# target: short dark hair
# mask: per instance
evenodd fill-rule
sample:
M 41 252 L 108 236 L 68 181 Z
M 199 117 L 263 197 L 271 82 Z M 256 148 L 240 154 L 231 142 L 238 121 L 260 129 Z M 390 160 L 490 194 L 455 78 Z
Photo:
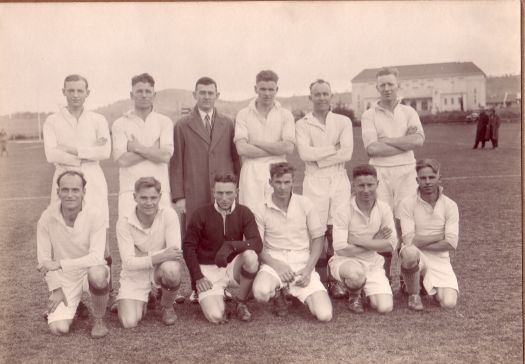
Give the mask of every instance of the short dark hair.
M 271 70 L 261 70 L 256 76 L 256 83 L 263 81 L 267 81 L 265 82 L 272 81 L 276 83 L 277 83 L 279 79 L 278 75 L 273 71 Z
M 391 75 L 391 74 L 395 76 L 397 79 L 399 76 L 399 71 L 397 68 L 393 67 L 382 67 L 376 74 L 376 78 L 380 76 Z
M 67 170 L 63 172 L 57 177 L 57 186 L 60 187 L 60 183 L 62 178 L 67 175 L 72 176 L 77 176 L 81 179 L 82 183 L 82 186 L 84 189 L 87 183 L 87 182 L 83 173 L 79 171 L 73 170 Z
M 436 159 L 432 159 L 428 158 L 429 159 L 421 159 L 416 162 L 416 173 L 417 173 L 422 169 L 427 167 L 432 169 L 435 173 L 440 173 L 440 164 Z
M 331 90 L 331 86 L 329 82 L 323 79 L 317 79 L 311 83 L 309 87 L 310 92 L 311 91 L 313 86 L 317 84 L 327 84 L 330 88 Z
M 270 165 L 270 176 L 273 180 L 274 177 L 280 177 L 284 175 L 285 174 L 292 174 L 292 177 L 293 176 L 295 169 L 292 165 L 287 162 L 281 162 L 279 163 L 274 163 Z
M 215 87 L 216 92 L 218 88 L 217 85 L 217 84 L 212 78 L 208 77 L 202 77 L 198 79 L 195 85 L 195 90 L 196 90 L 198 85 L 209 85 L 213 84 Z
M 238 180 L 237 176 L 233 173 L 227 172 L 220 172 L 222 173 L 217 173 L 214 178 L 214 183 L 232 183 L 236 185 L 237 187 Z
M 63 88 L 65 89 L 66 85 L 66 82 L 77 81 L 82 81 L 84 82 L 86 86 L 86 90 L 89 88 L 87 79 L 84 77 L 78 74 L 72 74 L 67 76 L 66 76 L 64 80 L 64 84 Z
M 155 81 L 153 77 L 147 73 L 143 73 L 132 77 L 131 83 L 132 87 L 139 82 L 148 83 L 153 87 L 155 86 Z
M 352 179 L 354 179 L 360 176 L 369 176 L 367 175 L 374 176 L 377 180 L 377 172 L 374 166 L 367 164 L 356 165 L 352 170 Z
M 135 182 L 134 189 L 135 193 L 137 193 L 142 189 L 151 188 L 153 187 L 159 194 L 161 191 L 161 184 L 158 180 L 153 177 L 141 177 Z

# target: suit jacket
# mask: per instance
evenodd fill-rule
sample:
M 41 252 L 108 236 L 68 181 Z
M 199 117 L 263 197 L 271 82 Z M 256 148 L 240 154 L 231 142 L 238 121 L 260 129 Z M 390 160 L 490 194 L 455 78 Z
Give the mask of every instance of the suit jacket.
M 186 198 L 186 225 L 188 225 L 193 212 L 199 207 L 214 201 L 212 191 L 215 174 L 222 172 L 234 173 L 239 176 L 240 166 L 238 154 L 233 141 L 234 133 L 234 125 L 232 120 L 214 110 L 212 121 L 212 132 L 211 139 L 205 128 L 196 106 L 192 112 L 179 120 L 174 126 L 174 152 L 170 161 L 170 185 L 173 202 L 181 198 Z

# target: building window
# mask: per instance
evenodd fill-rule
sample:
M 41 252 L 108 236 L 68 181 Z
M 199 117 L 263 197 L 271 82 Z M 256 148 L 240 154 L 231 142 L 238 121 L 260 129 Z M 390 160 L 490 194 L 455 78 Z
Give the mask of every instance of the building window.
M 451 97 L 450 102 L 451 100 L 451 105 L 455 104 L 454 103 L 454 97 Z
M 416 101 L 411 101 L 410 104 L 411 107 L 415 109 L 416 109 Z
M 444 98 L 444 105 L 447 105 L 447 98 Z
M 422 110 L 426 111 L 427 109 L 428 111 L 428 104 L 427 100 L 423 100 L 421 106 L 422 106 Z

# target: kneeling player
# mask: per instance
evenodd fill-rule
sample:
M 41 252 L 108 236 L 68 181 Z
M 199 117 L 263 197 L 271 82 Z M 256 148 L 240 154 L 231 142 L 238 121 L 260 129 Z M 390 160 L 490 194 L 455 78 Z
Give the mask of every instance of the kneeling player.
M 161 306 L 162 310 L 162 322 L 166 325 L 173 325 L 176 321 L 177 317 L 173 307 L 176 295 L 181 279 L 181 266 L 179 261 L 182 257 L 179 220 L 177 214 L 173 209 L 159 206 L 161 195 L 161 183 L 153 177 L 143 177 L 136 181 L 134 191 L 134 199 L 137 205 L 130 211 L 119 218 L 116 229 L 118 243 L 122 264 L 119 293 L 117 298 L 119 319 L 124 328 L 131 328 L 136 327 L 139 321 L 144 317 L 150 291 L 160 286 L 162 290 Z
M 423 310 L 423 305 L 419 294 L 420 290 L 420 274 L 423 274 L 423 285 L 429 295 L 436 295 L 435 297 L 443 308 L 455 308 L 458 294 L 458 283 L 450 261 L 449 252 L 457 248 L 459 225 L 459 216 L 457 204 L 449 198 L 443 194 L 440 184 L 440 167 L 439 162 L 433 159 L 424 159 L 417 162 L 416 167 L 418 188 L 417 195 L 404 199 L 400 205 L 400 217 L 403 234 L 403 246 L 400 252 L 401 268 L 409 295 L 408 307 L 413 310 Z
M 393 308 L 393 301 L 391 288 L 384 267 L 384 259 L 378 252 L 391 252 L 397 244 L 394 221 L 391 209 L 387 203 L 376 199 L 376 191 L 378 184 L 377 173 L 374 167 L 370 165 L 359 165 L 352 170 L 352 189 L 356 195 L 351 198 L 350 208 L 346 210 L 339 210 L 334 220 L 334 244 L 335 256 L 331 258 L 329 264 L 334 277 L 345 284 L 350 293 L 348 307 L 352 312 L 359 313 L 364 312 L 361 293 L 363 289 L 370 302 L 371 307 L 381 313 L 391 312 Z
M 108 330 L 103 320 L 108 299 L 109 289 L 109 269 L 104 258 L 106 239 L 106 230 L 105 219 L 99 211 L 83 203 L 85 192 L 86 180 L 81 172 L 73 171 L 65 171 L 57 177 L 59 201 L 50 205 L 43 213 L 38 223 L 37 232 L 37 249 L 39 270 L 45 273 L 45 278 L 51 293 L 48 306 L 49 313 L 47 318 L 50 330 L 54 335 L 62 335 L 68 333 L 83 292 L 90 291 L 92 300 L 94 321 L 91 333 L 92 338 L 99 338 L 107 335 Z
M 212 323 L 218 324 L 225 323 L 227 319 L 225 312 L 224 291 L 229 286 L 238 287 L 238 294 L 232 298 L 236 305 L 236 316 L 243 321 L 251 321 L 251 315 L 246 304 L 247 299 L 251 291 L 253 280 L 259 267 L 258 253 L 262 250 L 262 243 L 254 216 L 246 206 L 234 203 L 237 196 L 237 177 L 230 173 L 215 175 L 213 193 L 215 204 L 204 205 L 193 212 L 183 243 L 184 257 L 192 279 L 197 289 L 199 303 L 206 319 Z
M 314 269 L 323 247 L 325 228 L 321 223 L 312 203 L 307 197 L 292 193 L 293 183 L 293 167 L 287 163 L 277 163 L 270 166 L 270 184 L 273 188 L 273 193 L 267 197 L 263 208 L 257 215 L 257 221 L 264 244 L 264 249 L 261 255 L 262 266 L 254 282 L 254 296 L 260 302 L 267 302 L 274 296 L 275 313 L 279 316 L 285 316 L 288 311 L 283 288 L 288 287 L 289 294 L 296 297 L 308 306 L 311 313 L 320 321 L 330 321 L 332 317 L 332 305 L 326 290 L 320 280 L 319 274 Z

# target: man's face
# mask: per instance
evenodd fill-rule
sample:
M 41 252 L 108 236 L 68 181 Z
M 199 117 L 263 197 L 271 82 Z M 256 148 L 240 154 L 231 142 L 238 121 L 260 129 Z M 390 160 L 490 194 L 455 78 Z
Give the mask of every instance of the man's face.
M 376 197 L 376 191 L 378 184 L 377 178 L 371 175 L 362 175 L 354 178 L 352 184 L 352 188 L 355 193 L 357 202 L 368 203 L 375 201 Z
M 219 208 L 225 211 L 229 211 L 231 208 L 233 203 L 237 196 L 237 188 L 235 184 L 231 182 L 215 182 L 213 193 L 215 201 L 216 201 Z
M 317 83 L 312 86 L 310 93 L 310 97 L 309 97 L 313 104 L 313 110 L 319 112 L 326 112 L 330 110 L 332 95 L 331 90 L 329 85 L 325 83 Z
M 152 108 L 154 99 L 156 94 L 152 85 L 146 82 L 137 82 L 132 88 L 130 95 L 131 98 L 134 102 L 135 107 L 139 109 L 148 109 Z
M 273 105 L 275 96 L 278 90 L 277 82 L 272 81 L 259 81 L 255 87 L 255 91 L 258 96 L 257 100 L 259 104 L 265 106 L 269 106 Z
M 380 94 L 381 100 L 387 102 L 392 102 L 397 100 L 397 95 L 399 87 L 399 84 L 396 76 L 392 74 L 382 75 L 377 77 L 377 83 L 376 88 Z
M 219 94 L 216 90 L 214 84 L 204 85 L 198 84 L 195 91 L 194 90 L 193 95 L 197 103 L 197 107 L 201 110 L 207 112 L 213 109 L 215 103 L 219 96 Z
M 439 187 L 440 177 L 439 173 L 434 172 L 431 167 L 424 167 L 419 170 L 417 174 L 417 178 L 416 179 L 420 189 L 421 193 L 426 194 L 434 193 Z
M 137 210 L 142 214 L 147 216 L 151 216 L 156 214 L 158 210 L 161 194 L 153 187 L 149 187 L 145 188 L 142 188 L 137 192 L 134 193 L 134 199 L 137 204 Z
M 59 187 L 58 188 L 58 198 L 60 199 L 61 203 L 64 208 L 73 210 L 81 207 L 83 199 L 85 194 L 85 190 L 82 184 L 82 180 L 79 176 L 75 175 L 66 175 L 61 178 Z
M 287 173 L 280 176 L 274 176 L 270 179 L 269 184 L 273 187 L 274 191 L 274 195 L 280 198 L 286 198 L 292 193 L 293 185 L 293 176 L 291 173 Z
M 63 94 L 66 98 L 68 106 L 72 108 L 79 108 L 83 106 L 87 97 L 89 96 L 89 91 L 86 86 L 85 82 L 81 80 L 77 81 L 71 81 L 65 82 L 64 88 L 62 90 Z

